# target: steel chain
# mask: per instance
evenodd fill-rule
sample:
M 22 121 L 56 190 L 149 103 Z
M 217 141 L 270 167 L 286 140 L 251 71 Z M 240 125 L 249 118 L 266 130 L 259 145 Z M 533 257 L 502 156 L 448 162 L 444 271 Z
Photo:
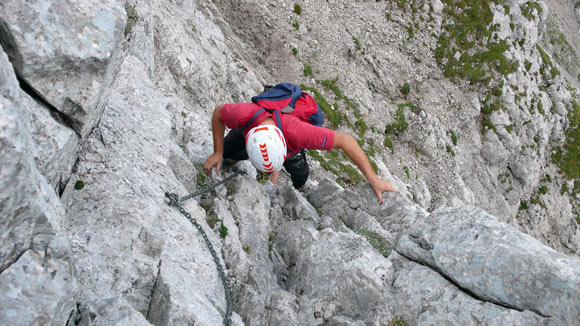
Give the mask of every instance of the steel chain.
M 236 171 L 222 180 L 209 185 L 191 194 L 180 198 L 174 193 L 165 192 L 165 196 L 169 199 L 169 205 L 175 206 L 183 216 L 184 216 L 189 220 L 202 236 L 213 258 L 217 268 L 219 276 L 223 285 L 225 294 L 227 307 L 224 319 L 224 326 L 231 326 L 231 318 L 233 311 L 233 298 L 230 289 L 228 280 L 226 277 L 225 273 L 218 256 L 213 247 L 206 233 L 198 222 L 182 207 L 181 202 L 206 193 L 216 188 L 216 187 L 229 181 L 240 173 Z

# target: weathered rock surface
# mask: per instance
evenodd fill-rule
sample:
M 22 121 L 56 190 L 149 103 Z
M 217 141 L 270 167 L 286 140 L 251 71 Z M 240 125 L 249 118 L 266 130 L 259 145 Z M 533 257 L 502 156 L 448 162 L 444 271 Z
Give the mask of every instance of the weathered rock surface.
M 199 231 L 165 199 L 167 190 L 182 196 L 224 176 L 204 176 L 201 166 L 212 149 L 210 114 L 218 103 L 247 100 L 269 82 L 291 81 L 317 88 L 346 119 L 337 129 L 359 136 L 364 148 L 376 162 L 379 175 L 392 181 L 401 192 L 386 195 L 382 206 L 368 184 L 358 188 L 325 170 L 310 156 L 312 176 L 303 193 L 291 188 L 289 178 L 283 174 L 278 185 L 256 183 L 252 166 L 244 161 L 224 170 L 243 172 L 228 184 L 183 203 L 183 207 L 204 230 L 229 280 L 234 307 L 232 325 L 386 325 L 396 321 L 413 325 L 574 325 L 580 318 L 580 259 L 564 254 L 580 248 L 580 233 L 573 217 L 575 199 L 561 191 L 562 178 L 550 162 L 550 146 L 561 143 L 569 122 L 568 111 L 578 92 L 561 77 L 543 79 L 546 62 L 536 46 L 543 42 L 552 8 L 540 2 L 527 18 L 522 11 L 527 1 L 509 1 L 491 8 L 497 36 L 513 44 L 506 56 L 521 62 L 517 71 L 502 78 L 501 96 L 506 108 L 487 114 L 483 91 L 445 79 L 431 51 L 446 20 L 443 2 L 433 0 L 421 9 L 388 1 L 353 2 L 346 0 L 301 3 L 300 14 L 292 2 L 183 0 L 136 2 L 94 1 L 8 1 L 0 4 L 0 39 L 5 52 L 0 53 L 0 325 L 221 325 L 227 310 L 227 298 L 213 256 Z M 383 148 L 386 125 L 396 122 L 395 113 L 401 107 L 409 129 L 392 136 L 394 150 Z M 132 30 L 121 40 L 126 7 L 130 10 Z M 484 132 L 483 118 L 496 127 Z M 337 89 L 357 108 L 348 108 Z M 408 94 L 401 93 L 404 82 L 411 84 Z M 502 222 L 508 221 L 536 239 Z M 536 240 L 550 242 L 560 253 Z M 321 85 L 334 80 L 335 89 Z M 530 211 L 518 209 L 529 201 Z
M 1 291 L 0 320 L 4 323 L 12 325 L 25 325 L 46 323 L 65 324 L 75 305 L 75 297 L 77 290 L 77 282 L 74 264 L 71 260 L 71 251 L 69 240 L 62 235 L 61 225 L 65 215 L 63 205 L 38 170 L 34 160 L 34 149 L 30 125 L 31 121 L 31 114 L 24 105 L 26 95 L 21 92 L 11 66 L 5 53 L 0 52 L 0 154 L 2 158 L 2 167 L 0 171 L 0 258 L 0 285 Z
M 102 111 L 98 107 L 99 100 L 112 77 L 108 69 L 112 57 L 121 39 L 127 16 L 121 2 L 104 0 L 78 1 L 73 0 L 53 1 L 37 0 L 29 2 L 14 0 L 2 2 L 0 17 L 0 39 L 6 52 L 9 56 L 16 72 L 22 82 L 28 84 L 36 93 L 64 115 L 78 134 L 86 135 Z

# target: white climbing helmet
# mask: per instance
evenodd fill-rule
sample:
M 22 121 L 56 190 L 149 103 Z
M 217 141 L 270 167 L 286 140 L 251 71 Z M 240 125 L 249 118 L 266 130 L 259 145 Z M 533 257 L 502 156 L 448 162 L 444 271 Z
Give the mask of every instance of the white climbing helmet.
M 255 168 L 264 172 L 271 172 L 281 170 L 287 154 L 287 147 L 285 139 L 280 129 L 272 125 L 260 125 L 250 130 L 247 135 L 246 142 L 246 149 L 250 160 Z

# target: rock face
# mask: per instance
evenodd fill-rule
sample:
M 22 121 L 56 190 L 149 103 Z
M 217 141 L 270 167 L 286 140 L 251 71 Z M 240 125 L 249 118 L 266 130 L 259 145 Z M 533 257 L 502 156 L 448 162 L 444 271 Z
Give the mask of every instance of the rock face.
M 98 102 L 107 86 L 107 69 L 118 44 L 121 39 L 127 16 L 120 2 L 91 0 L 92 1 L 47 1 L 40 0 L 31 2 L 13 1 L 3 1 L 0 17 L 0 28 L 3 46 L 10 59 L 19 78 L 28 85 L 41 97 L 62 114 L 78 134 L 86 135 L 100 115 Z
M 560 144 L 570 123 L 568 113 L 578 92 L 560 76 L 546 81 L 540 72 L 550 70 L 538 48 L 551 6 L 512 2 L 490 8 L 499 38 L 520 37 L 506 53 L 523 61 L 517 71 L 504 76 L 501 92 L 505 109 L 487 113 L 484 92 L 445 79 L 429 48 L 438 45 L 434 34 L 446 22 L 444 4 L 437 0 L 421 8 L 389 2 L 323 2 L 203 1 L 89 1 L 4 1 L 0 6 L 0 255 L 0 325 L 221 325 L 226 317 L 228 299 L 214 259 L 224 268 L 233 299 L 232 325 L 575 325 L 580 318 L 580 258 L 568 254 L 579 248 L 580 236 L 575 219 L 574 181 L 564 181 L 550 161 L 550 143 Z M 323 170 L 324 163 L 309 156 L 312 176 L 303 193 L 296 191 L 284 173 L 278 185 L 258 183 L 248 161 L 226 167 L 224 173 L 240 172 L 231 182 L 181 204 L 203 230 L 218 256 L 213 256 L 199 230 L 164 197 L 167 191 L 183 196 L 225 176 L 204 174 L 203 161 L 212 151 L 210 113 L 220 102 L 245 101 L 273 81 L 295 81 L 335 100 L 334 108 L 345 120 L 336 128 L 356 135 L 376 164 L 379 175 L 392 181 L 401 192 L 386 194 L 381 206 L 368 183 L 356 188 L 348 178 Z M 390 149 L 385 137 L 387 126 L 397 130 Z M 415 12 L 425 17 L 412 26 L 407 21 Z M 533 208 L 523 214 L 525 201 Z

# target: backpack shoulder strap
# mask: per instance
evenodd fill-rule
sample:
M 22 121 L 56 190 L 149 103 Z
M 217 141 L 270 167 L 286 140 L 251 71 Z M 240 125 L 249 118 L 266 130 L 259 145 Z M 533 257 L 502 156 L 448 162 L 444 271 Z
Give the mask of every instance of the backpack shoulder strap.
M 264 108 L 260 108 L 260 109 L 256 111 L 256 112 L 241 129 L 244 130 L 245 130 L 267 109 Z

